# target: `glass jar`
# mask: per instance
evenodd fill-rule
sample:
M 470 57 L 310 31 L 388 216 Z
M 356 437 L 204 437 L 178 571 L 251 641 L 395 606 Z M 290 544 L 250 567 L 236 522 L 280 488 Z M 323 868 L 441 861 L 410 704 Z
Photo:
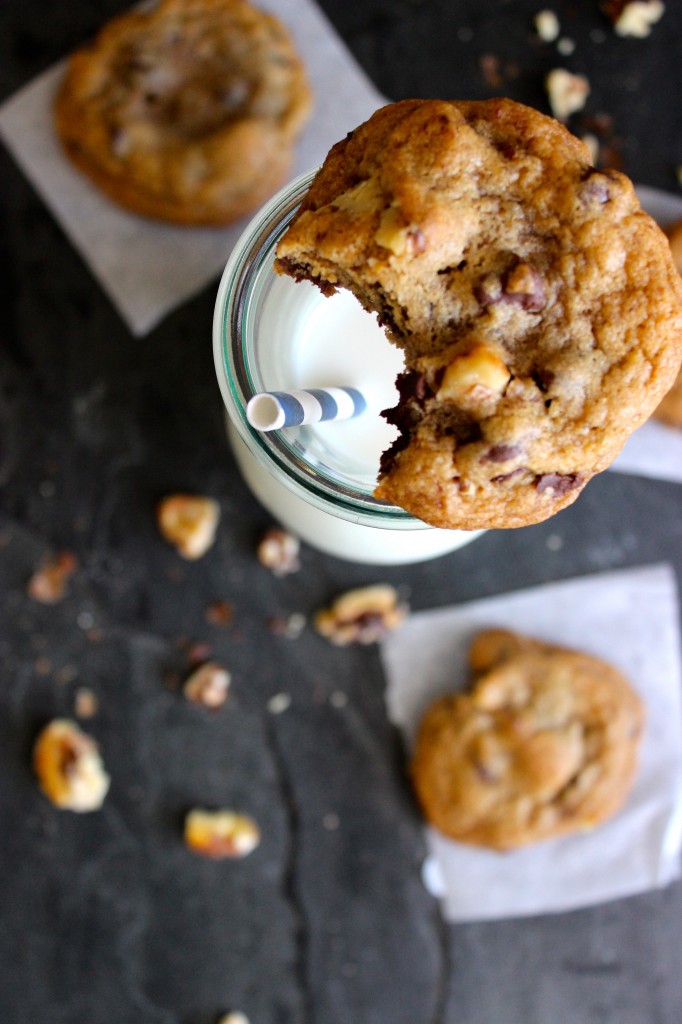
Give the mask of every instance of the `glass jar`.
M 215 309 L 213 337 L 216 370 L 227 413 L 228 435 L 242 475 L 255 496 L 282 525 L 308 543 L 340 558 L 372 564 L 401 564 L 428 559 L 459 548 L 481 532 L 434 529 L 402 509 L 377 500 L 373 495 L 381 450 L 389 446 L 394 430 L 379 416 L 380 410 L 396 403 L 395 377 L 402 367 L 402 356 L 388 341 L 374 320 L 347 291 L 325 298 L 314 285 L 277 275 L 273 269 L 275 249 L 316 172 L 309 172 L 294 180 L 261 209 L 238 241 L 222 276 Z M 246 406 L 252 395 L 260 391 L 350 385 L 364 392 L 369 407 L 358 419 L 265 432 L 254 431 L 246 417 Z

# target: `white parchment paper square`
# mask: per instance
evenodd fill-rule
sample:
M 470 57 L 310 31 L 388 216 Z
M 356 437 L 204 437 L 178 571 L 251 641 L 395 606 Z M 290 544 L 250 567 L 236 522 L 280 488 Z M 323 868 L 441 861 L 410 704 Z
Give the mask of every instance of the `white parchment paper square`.
M 66 66 L 63 61 L 26 86 L 0 108 L 0 136 L 135 335 L 144 335 L 169 312 L 196 293 L 221 272 L 234 245 L 250 218 L 246 217 L 222 229 L 178 227 L 129 214 L 100 193 L 66 160 L 55 136 L 52 111 L 55 93 Z M 298 144 L 291 178 L 320 164 L 330 147 L 385 102 L 312 0 L 259 0 L 259 6 L 279 17 L 288 28 L 305 63 L 314 95 L 314 113 Z
M 661 565 L 607 573 L 543 586 L 411 616 L 402 628 L 385 639 L 381 650 L 387 678 L 386 698 L 389 717 L 402 730 L 409 748 L 425 707 L 437 696 L 468 685 L 467 652 L 472 635 L 481 628 L 502 626 L 552 642 L 592 653 L 621 669 L 645 702 L 647 717 L 637 778 L 625 805 L 617 815 L 593 831 L 551 840 L 516 851 L 500 853 L 455 843 L 427 826 L 427 882 L 441 896 L 445 917 L 452 922 L 527 916 L 573 909 L 661 887 L 679 876 L 682 829 L 682 714 L 679 623 L 676 583 L 671 567 Z

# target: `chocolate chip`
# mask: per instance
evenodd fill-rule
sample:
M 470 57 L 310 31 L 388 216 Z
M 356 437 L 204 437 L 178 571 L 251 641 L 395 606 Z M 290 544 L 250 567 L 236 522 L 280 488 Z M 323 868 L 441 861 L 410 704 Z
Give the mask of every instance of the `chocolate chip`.
M 505 462 L 521 454 L 523 449 L 519 444 L 499 444 L 491 447 L 487 453 L 483 456 L 482 461 L 489 461 L 495 463 Z
M 537 491 L 541 494 L 550 489 L 557 496 L 562 496 L 579 487 L 583 484 L 584 478 L 580 473 L 568 474 L 548 473 L 536 477 L 535 484 Z

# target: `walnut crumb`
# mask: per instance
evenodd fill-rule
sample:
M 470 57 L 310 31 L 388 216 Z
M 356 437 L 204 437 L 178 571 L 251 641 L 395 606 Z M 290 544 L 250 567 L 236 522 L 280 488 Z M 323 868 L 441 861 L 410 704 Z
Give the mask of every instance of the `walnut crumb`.
M 602 6 L 612 21 L 615 33 L 624 37 L 645 38 L 650 35 L 653 25 L 659 21 L 665 12 L 665 4 L 659 0 L 617 0 L 607 0 Z
M 220 1017 L 217 1024 L 249 1024 L 249 1020 L 243 1012 L 239 1011 L 233 1011 Z
M 590 89 L 589 81 L 583 76 L 574 74 L 562 68 L 555 68 L 546 76 L 545 84 L 551 109 L 554 117 L 561 121 L 565 121 L 574 113 L 584 108 Z
M 94 811 L 100 808 L 109 789 L 110 780 L 104 768 L 96 742 L 81 730 L 76 723 L 67 719 L 55 719 L 42 730 L 35 743 L 33 754 L 33 765 L 40 787 L 47 798 L 57 807 L 78 812 Z
M 33 599 L 45 604 L 56 603 L 65 596 L 67 582 L 77 568 L 77 560 L 71 552 L 61 552 L 52 558 L 46 559 L 30 578 L 27 587 L 27 593 Z
M 188 813 L 185 820 L 184 835 L 186 844 L 195 854 L 214 859 L 230 858 L 237 859 L 247 856 L 260 844 L 260 830 L 254 821 L 248 816 L 229 810 L 212 811 L 195 809 Z
M 206 662 L 193 671 L 185 681 L 183 687 L 184 697 L 193 702 L 211 708 L 216 708 L 222 706 L 227 698 L 231 681 L 230 673 L 221 666 L 213 662 Z
M 181 556 L 189 560 L 194 560 L 203 556 L 214 542 L 220 515 L 219 505 L 216 501 L 207 497 L 185 494 L 175 494 L 165 497 L 157 506 L 157 522 L 162 536 L 177 549 Z
M 298 538 L 279 527 L 271 527 L 264 534 L 257 547 L 257 557 L 260 564 L 272 571 L 274 575 L 280 577 L 297 572 L 300 568 L 299 554 L 300 544 Z
M 74 711 L 77 717 L 83 719 L 91 718 L 95 716 L 98 710 L 98 700 L 96 694 L 90 689 L 86 687 L 81 687 L 75 692 L 74 707 Z
M 559 19 L 554 11 L 546 9 L 539 12 L 534 19 L 534 23 L 537 34 L 542 41 L 547 42 L 553 42 L 558 38 L 560 31 Z
M 314 623 L 317 632 L 339 647 L 353 643 L 368 644 L 376 642 L 402 623 L 408 614 L 408 606 L 400 602 L 397 591 L 391 586 L 384 583 L 352 590 L 343 594 L 328 608 L 318 611 L 315 616 Z

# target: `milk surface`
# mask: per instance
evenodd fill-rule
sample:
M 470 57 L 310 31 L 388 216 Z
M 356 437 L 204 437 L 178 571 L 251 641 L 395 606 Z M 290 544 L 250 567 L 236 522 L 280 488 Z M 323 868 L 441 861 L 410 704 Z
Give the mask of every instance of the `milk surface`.
M 363 479 L 367 487 L 376 481 L 381 453 L 391 444 L 398 431 L 380 416 L 381 410 L 395 406 L 398 396 L 394 381 L 403 368 L 403 359 L 399 350 L 389 343 L 374 316 L 366 312 L 349 292 L 341 291 L 327 298 L 310 282 L 295 283 L 291 279 L 278 277 L 269 283 L 266 300 L 261 309 L 258 324 L 260 368 L 267 390 L 344 386 L 356 387 L 364 396 L 368 406 L 361 415 L 351 420 L 322 423 L 300 429 L 303 442 L 328 464 Z

